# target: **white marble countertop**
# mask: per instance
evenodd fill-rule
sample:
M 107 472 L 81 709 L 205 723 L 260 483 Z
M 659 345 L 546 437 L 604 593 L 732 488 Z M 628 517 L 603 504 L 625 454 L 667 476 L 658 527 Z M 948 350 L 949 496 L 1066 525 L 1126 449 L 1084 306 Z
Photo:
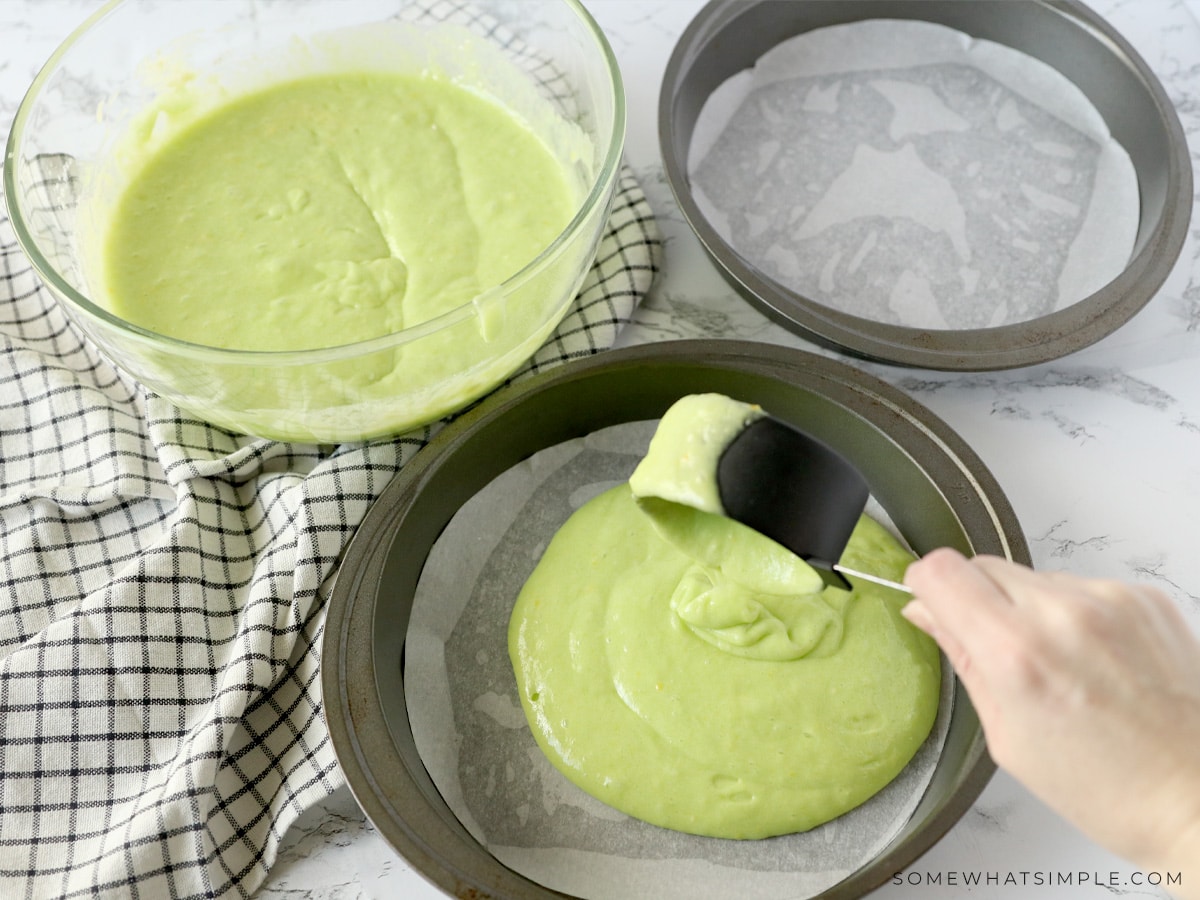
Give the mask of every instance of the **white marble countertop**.
M 1131 322 L 1101 342 L 1058 362 L 1003 373 L 951 374 L 855 363 L 927 405 L 969 443 L 992 471 L 1016 510 L 1038 567 L 1152 582 L 1171 594 L 1200 629 L 1200 556 L 1194 547 L 1200 528 L 1200 219 L 1197 215 L 1179 261 L 1160 293 Z M 663 273 L 622 340 L 631 344 L 669 338 L 736 337 L 815 348 L 763 319 L 722 281 L 675 209 L 660 163 L 656 123 L 658 85 L 672 45 L 702 0 L 584 0 L 612 40 L 630 95 L 627 159 L 641 178 L 667 240 Z M 976 887 L 887 884 L 874 895 L 880 898 L 970 896 L 988 900 L 1026 895 L 1069 900 L 1113 896 L 1165 897 L 1130 866 L 1088 841 L 1001 772 L 970 811 L 910 872 L 979 877 Z M 304 816 L 290 832 L 270 877 L 257 896 L 267 900 L 351 900 L 355 898 L 436 898 L 442 896 L 388 848 L 344 789 Z M 1128 38 L 1160 77 L 1181 118 L 1195 160 L 1200 154 L 1200 0 L 1094 0 L 1093 5 Z M 97 0 L 0 0 L 0 134 L 4 134 L 33 75 L 63 37 L 98 5 Z M 1031 887 L 1035 873 L 1074 873 L 1075 885 Z

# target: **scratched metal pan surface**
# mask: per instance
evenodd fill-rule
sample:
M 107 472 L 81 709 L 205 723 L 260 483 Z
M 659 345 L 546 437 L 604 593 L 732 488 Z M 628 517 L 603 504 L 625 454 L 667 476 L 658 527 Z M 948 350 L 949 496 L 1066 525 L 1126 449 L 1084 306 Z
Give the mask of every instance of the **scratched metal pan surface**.
M 569 364 L 499 392 L 443 429 L 398 475 L 372 507 L 347 550 L 330 598 L 323 648 L 325 713 L 336 753 L 354 795 L 377 830 L 411 866 L 451 896 L 478 898 L 546 898 L 566 896 L 529 880 L 499 863 L 457 820 L 430 779 L 415 746 L 405 701 L 403 655 L 415 589 L 430 548 L 459 507 L 497 476 L 538 451 L 615 424 L 656 419 L 681 395 L 713 391 L 761 404 L 777 416 L 804 428 L 848 457 L 864 473 L 873 492 L 918 554 L 946 544 L 969 554 L 990 553 L 1029 563 L 1029 549 L 1009 502 L 975 453 L 942 421 L 902 392 L 844 363 L 794 349 L 739 341 L 678 341 L 616 350 Z M 855 898 L 882 884 L 937 842 L 971 806 L 994 772 L 974 709 L 957 684 L 949 733 L 926 794 L 900 835 L 872 861 L 820 897 Z
M 666 68 L 659 99 L 659 139 L 667 179 L 685 218 L 726 280 L 753 305 L 789 329 L 813 342 L 861 357 L 897 365 L 944 370 L 977 371 L 1016 368 L 1060 358 L 1096 342 L 1124 324 L 1154 296 L 1177 261 L 1188 229 L 1192 203 L 1192 172 L 1186 141 L 1177 115 L 1160 82 L 1136 50 L 1104 19 L 1076 0 L 971 0 L 792 0 L 714 0 L 702 8 L 678 41 Z M 945 330 L 906 327 L 852 315 L 789 289 L 739 254 L 705 217 L 689 183 L 688 153 L 700 111 L 714 90 L 728 78 L 752 66 L 762 54 L 786 39 L 826 26 L 879 18 L 924 20 L 1005 45 L 1052 66 L 1083 92 L 1129 155 L 1137 177 L 1141 210 L 1132 254 L 1124 270 L 1102 288 L 1067 307 L 1039 317 L 988 328 Z

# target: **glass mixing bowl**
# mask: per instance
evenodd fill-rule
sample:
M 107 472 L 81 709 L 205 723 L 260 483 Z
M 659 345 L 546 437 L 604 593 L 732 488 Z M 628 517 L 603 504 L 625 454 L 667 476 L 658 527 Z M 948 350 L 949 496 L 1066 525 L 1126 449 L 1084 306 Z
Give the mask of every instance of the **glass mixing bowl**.
M 337 442 L 395 434 L 437 420 L 489 392 L 528 359 L 561 321 L 591 264 L 610 209 L 624 140 L 625 104 L 619 68 L 603 33 L 577 0 L 472 0 L 459 4 L 421 0 L 250 0 L 246 2 L 113 0 L 69 36 L 38 74 L 16 114 L 4 160 L 4 191 L 15 234 L 37 272 L 75 325 L 112 361 L 147 388 L 205 420 L 231 430 L 281 440 Z M 341 346 L 285 351 L 230 350 L 157 334 L 112 314 L 88 280 L 96 241 L 90 208 L 122 179 L 114 163 L 123 136 L 185 85 L 215 84 L 228 95 L 302 74 L 308 65 L 419 72 L 432 66 L 456 82 L 500 101 L 528 124 L 558 157 L 580 198 L 573 218 L 549 246 L 514 275 L 449 312 L 397 332 Z M 354 35 L 349 54 L 296 53 L 332 35 Z M 544 133 L 542 108 L 556 111 Z

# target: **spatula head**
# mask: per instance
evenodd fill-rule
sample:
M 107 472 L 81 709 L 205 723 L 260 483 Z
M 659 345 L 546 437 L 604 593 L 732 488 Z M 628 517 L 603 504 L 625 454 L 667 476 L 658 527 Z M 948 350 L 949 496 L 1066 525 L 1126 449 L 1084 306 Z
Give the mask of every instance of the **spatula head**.
M 866 505 L 869 494 L 867 483 L 857 469 L 836 451 L 801 430 L 768 415 L 751 422 L 730 442 L 718 461 L 717 482 L 722 506 L 729 517 L 775 540 L 812 565 L 831 586 L 849 588 L 847 581 L 833 569 L 843 553 L 853 530 Z

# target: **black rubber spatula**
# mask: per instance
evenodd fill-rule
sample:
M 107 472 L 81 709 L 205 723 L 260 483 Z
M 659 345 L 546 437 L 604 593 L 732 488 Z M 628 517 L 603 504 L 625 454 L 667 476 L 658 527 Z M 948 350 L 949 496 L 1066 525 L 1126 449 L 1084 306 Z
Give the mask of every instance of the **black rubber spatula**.
M 717 482 L 721 503 L 727 516 L 767 536 L 808 562 L 830 586 L 849 588 L 846 577 L 863 579 L 907 592 L 905 585 L 843 567 L 838 562 L 869 497 L 868 485 L 856 468 L 837 452 L 811 436 L 773 417 L 763 416 L 750 422 L 721 453 L 717 469 Z

